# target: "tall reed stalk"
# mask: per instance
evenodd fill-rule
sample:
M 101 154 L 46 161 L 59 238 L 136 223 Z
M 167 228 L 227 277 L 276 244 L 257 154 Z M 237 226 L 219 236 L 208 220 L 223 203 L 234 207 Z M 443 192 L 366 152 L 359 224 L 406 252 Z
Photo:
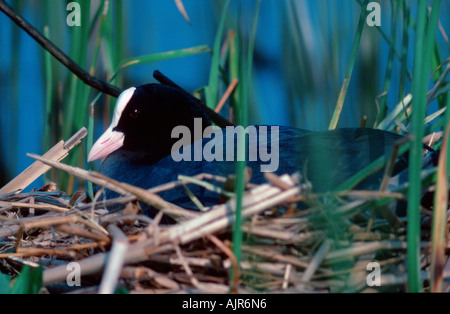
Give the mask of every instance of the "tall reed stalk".
M 408 287 L 410 292 L 418 292 L 422 291 L 423 287 L 420 274 L 421 269 L 420 258 L 420 239 L 421 234 L 420 225 L 420 214 L 419 210 L 421 190 L 421 181 L 420 176 L 422 164 L 423 147 L 424 123 L 426 104 L 426 97 L 431 59 L 434 48 L 440 3 L 440 0 L 434 0 L 428 26 L 426 22 L 427 12 L 427 6 L 425 1 L 418 1 L 418 16 L 416 28 L 416 35 L 412 90 L 413 99 L 412 102 L 413 111 L 411 125 L 412 134 L 414 134 L 414 138 L 411 144 L 409 159 L 409 181 L 410 183 L 408 191 L 408 214 L 407 237 L 408 247 L 407 251 L 408 267 Z

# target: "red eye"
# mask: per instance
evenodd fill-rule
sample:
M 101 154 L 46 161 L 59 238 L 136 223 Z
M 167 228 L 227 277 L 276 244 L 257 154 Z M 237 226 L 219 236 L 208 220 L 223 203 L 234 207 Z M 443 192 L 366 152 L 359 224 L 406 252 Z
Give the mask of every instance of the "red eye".
M 140 113 L 141 112 L 137 109 L 132 110 L 129 114 L 130 116 L 130 117 L 134 119 L 138 117 Z

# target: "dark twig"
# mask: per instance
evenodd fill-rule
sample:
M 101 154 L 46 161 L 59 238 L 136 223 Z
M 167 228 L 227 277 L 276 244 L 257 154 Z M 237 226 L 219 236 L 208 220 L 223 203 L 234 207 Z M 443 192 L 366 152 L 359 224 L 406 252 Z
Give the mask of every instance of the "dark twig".
M 12 21 L 25 31 L 38 43 L 46 50 L 52 54 L 53 56 L 86 84 L 98 90 L 99 91 L 117 98 L 123 90 L 115 86 L 101 80 L 91 75 L 68 56 L 35 28 L 22 17 L 13 10 L 4 0 L 0 0 L 0 10 L 4 12 Z M 230 122 L 206 106 L 199 100 L 194 97 L 202 106 L 212 121 L 221 127 L 232 125 Z M 160 72 L 155 70 L 154 76 L 160 83 L 178 88 L 183 91 L 183 89 L 169 79 Z
M 105 82 L 92 76 L 75 62 L 55 45 L 22 17 L 14 11 L 14 9 L 7 4 L 4 0 L 0 0 L 0 10 L 4 12 L 11 20 L 24 30 L 38 43 L 46 50 L 50 53 L 73 73 L 79 77 L 83 82 L 90 86 L 95 88 L 100 91 L 112 96 L 117 97 L 122 91 L 121 89 Z
M 166 76 L 158 70 L 155 70 L 153 73 L 153 77 L 159 82 L 164 85 L 167 85 L 178 89 L 183 90 L 182 88 Z
M 194 97 L 190 96 L 195 99 L 195 101 L 199 103 L 203 107 L 205 111 L 213 122 L 217 124 L 219 127 L 223 128 L 227 126 L 231 126 L 234 125 L 214 111 L 214 110 L 208 107 L 202 102 L 198 99 Z M 188 93 L 178 85 L 171 80 L 166 76 L 156 69 L 153 74 L 154 78 L 159 82 L 162 84 L 170 86 L 178 89 L 186 93 Z

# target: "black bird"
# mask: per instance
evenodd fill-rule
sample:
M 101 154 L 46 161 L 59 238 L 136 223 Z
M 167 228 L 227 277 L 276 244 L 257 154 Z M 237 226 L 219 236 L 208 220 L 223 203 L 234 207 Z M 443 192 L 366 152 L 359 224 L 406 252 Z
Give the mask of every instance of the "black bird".
M 168 182 L 177 180 L 178 175 L 192 176 L 201 173 L 207 173 L 225 176 L 235 173 L 235 161 L 238 157 L 236 142 L 237 136 L 230 127 L 223 129 L 212 129 L 210 119 L 201 104 L 190 94 L 179 88 L 162 84 L 148 84 L 127 89 L 118 98 L 111 125 L 92 147 L 88 157 L 88 162 L 105 157 L 101 165 L 99 172 L 114 179 L 147 189 Z M 252 170 L 251 182 L 258 183 L 264 182 L 264 170 L 282 174 L 306 171 L 306 177 L 312 183 L 313 191 L 319 192 L 331 190 L 348 179 L 377 158 L 390 151 L 394 145 L 402 136 L 389 132 L 366 128 L 338 129 L 331 131 L 317 132 L 283 126 L 253 126 L 246 129 L 250 133 L 248 145 L 247 164 Z M 182 188 L 178 188 L 160 194 L 165 200 L 186 208 L 196 208 Z M 197 186 L 189 186 L 204 206 L 211 206 L 218 203 L 219 195 Z M 381 180 L 381 170 L 360 183 L 358 188 L 377 189 Z M 406 161 L 400 160 L 397 164 L 397 172 L 407 167 Z M 115 192 L 106 191 L 106 198 L 118 197 Z M 154 216 L 155 212 L 151 209 L 145 208 L 146 215 Z M 214 132 L 208 136 L 202 138 L 203 131 Z M 182 131 L 187 132 L 193 137 L 182 137 Z M 188 160 L 176 161 L 183 156 Z M 187 144 L 182 149 L 180 144 Z

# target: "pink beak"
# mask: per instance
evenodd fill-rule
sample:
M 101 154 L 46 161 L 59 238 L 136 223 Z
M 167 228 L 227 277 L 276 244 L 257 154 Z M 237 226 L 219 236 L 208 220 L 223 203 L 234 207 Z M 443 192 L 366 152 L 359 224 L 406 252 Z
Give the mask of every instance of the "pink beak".
M 94 144 L 91 149 L 88 156 L 88 162 L 96 160 L 106 156 L 111 153 L 123 146 L 124 137 L 124 133 L 112 130 L 112 127 L 109 127 Z
M 110 126 L 108 128 L 95 143 L 91 149 L 88 156 L 88 162 L 96 160 L 106 156 L 111 153 L 123 146 L 124 138 L 124 133 L 116 131 L 113 131 L 113 128 L 117 126 L 122 113 L 128 103 L 132 97 L 136 89 L 135 87 L 131 87 L 120 94 L 118 98 L 114 112 L 113 119 Z

